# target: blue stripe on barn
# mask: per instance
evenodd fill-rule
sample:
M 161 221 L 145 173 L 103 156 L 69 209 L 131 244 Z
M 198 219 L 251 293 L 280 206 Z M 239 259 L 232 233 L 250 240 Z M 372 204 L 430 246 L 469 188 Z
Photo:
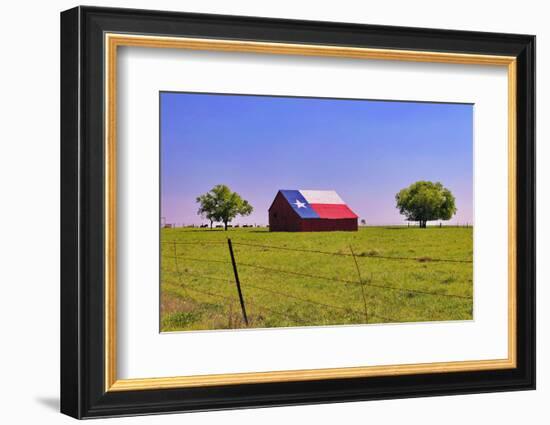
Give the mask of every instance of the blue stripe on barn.
M 298 190 L 282 190 L 280 191 L 290 205 L 298 215 L 302 218 L 319 218 L 319 216 Z

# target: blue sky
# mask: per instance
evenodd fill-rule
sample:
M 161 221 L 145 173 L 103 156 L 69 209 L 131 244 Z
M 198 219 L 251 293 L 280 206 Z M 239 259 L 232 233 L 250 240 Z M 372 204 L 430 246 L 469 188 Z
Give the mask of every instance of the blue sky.
M 458 210 L 450 222 L 473 223 L 473 105 L 409 102 L 202 94 L 162 92 L 160 96 L 161 106 L 161 215 L 168 223 L 197 224 L 205 222 L 196 214 L 198 207 L 194 198 L 222 182 L 253 204 L 254 211 L 251 216 L 237 219 L 234 223 L 267 224 L 267 211 L 278 189 L 332 189 L 337 191 L 353 210 L 370 224 L 397 224 L 404 220 L 395 207 L 395 193 L 417 180 L 440 181 L 454 193 Z

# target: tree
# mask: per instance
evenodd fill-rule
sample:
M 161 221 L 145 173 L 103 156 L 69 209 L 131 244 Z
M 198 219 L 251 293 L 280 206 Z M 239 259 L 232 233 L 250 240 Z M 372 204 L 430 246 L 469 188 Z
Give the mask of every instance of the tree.
M 401 190 L 395 195 L 396 205 L 402 215 L 406 216 L 407 220 L 412 221 L 418 221 L 421 228 L 426 228 L 427 221 L 436 220 L 449 220 L 456 212 L 455 199 L 451 192 L 439 182 L 434 183 L 429 181 L 418 181 Z
M 206 194 L 199 196 L 196 200 L 200 205 L 198 213 L 201 217 L 205 218 L 210 221 L 210 228 L 212 229 L 215 218 L 214 214 L 216 206 L 216 201 L 210 192 L 206 193 Z
M 200 204 L 198 214 L 209 219 L 212 227 L 213 221 L 219 221 L 224 223 L 224 229 L 227 230 L 228 223 L 238 215 L 246 216 L 252 214 L 253 207 L 236 192 L 232 192 L 228 186 L 219 184 L 215 186 L 207 193 L 197 197 L 196 201 Z
M 365 226 L 366 224 L 366 220 L 365 219 L 361 219 L 360 224 L 361 222 L 361 225 Z

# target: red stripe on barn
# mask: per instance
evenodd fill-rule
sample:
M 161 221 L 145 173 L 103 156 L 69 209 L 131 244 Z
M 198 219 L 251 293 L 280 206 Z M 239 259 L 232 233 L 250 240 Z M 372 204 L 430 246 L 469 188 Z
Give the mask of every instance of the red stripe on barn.
M 309 204 L 321 218 L 333 219 L 354 218 L 359 218 L 347 205 L 343 204 Z

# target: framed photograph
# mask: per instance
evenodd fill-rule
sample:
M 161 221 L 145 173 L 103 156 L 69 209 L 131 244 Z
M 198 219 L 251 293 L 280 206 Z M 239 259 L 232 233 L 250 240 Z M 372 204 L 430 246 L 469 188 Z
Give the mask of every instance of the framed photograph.
M 535 389 L 535 36 L 119 9 L 79 7 L 61 13 L 61 190 L 62 194 L 61 363 L 61 412 L 80 418 Z

